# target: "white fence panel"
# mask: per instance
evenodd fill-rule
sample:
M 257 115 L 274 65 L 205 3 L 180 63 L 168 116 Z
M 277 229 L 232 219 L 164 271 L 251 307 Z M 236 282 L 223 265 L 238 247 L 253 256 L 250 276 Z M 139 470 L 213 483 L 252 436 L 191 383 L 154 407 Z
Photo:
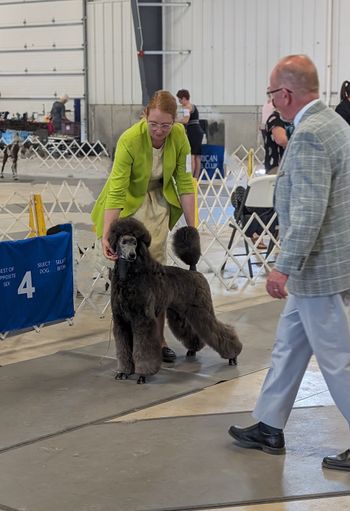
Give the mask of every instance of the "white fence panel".
M 248 150 L 242 145 L 236 151 L 226 158 L 226 170 L 224 179 L 217 169 L 211 179 L 205 171 L 198 184 L 198 201 L 199 229 L 202 247 L 202 255 L 197 269 L 203 272 L 209 282 L 216 281 L 227 290 L 239 289 L 244 290 L 247 285 L 253 285 L 265 278 L 266 272 L 270 270 L 279 247 L 279 240 L 272 236 L 269 230 L 275 216 L 265 226 L 255 212 L 244 228 L 236 223 L 231 198 L 232 191 L 238 186 L 246 185 L 248 177 L 247 172 Z M 90 215 L 94 200 L 91 192 L 82 180 L 74 186 L 64 181 L 58 186 L 47 183 L 34 193 L 41 193 L 47 227 L 61 223 L 72 222 L 75 226 L 75 252 L 77 287 L 77 314 L 84 307 L 90 307 L 97 315 L 104 315 L 109 306 L 109 271 L 105 260 L 100 255 L 91 222 Z M 25 238 L 29 236 L 32 229 L 29 223 L 29 198 L 14 191 L 0 207 L 0 240 Z M 246 233 L 252 221 L 258 221 L 263 228 L 263 232 L 257 240 L 253 241 Z M 43 145 L 39 147 L 45 154 L 36 149 L 36 158 L 41 159 L 43 164 L 48 165 L 52 156 Z M 261 148 L 254 153 L 254 171 L 258 171 L 261 164 Z M 267 258 L 265 252 L 258 249 L 259 242 L 263 241 L 268 245 L 270 241 L 272 249 Z M 169 263 L 182 265 L 172 252 L 170 238 L 169 243 Z M 59 149 L 62 161 L 68 158 L 63 149 Z M 93 154 L 97 161 L 107 155 Z M 230 243 L 233 227 L 236 231 L 232 244 Z

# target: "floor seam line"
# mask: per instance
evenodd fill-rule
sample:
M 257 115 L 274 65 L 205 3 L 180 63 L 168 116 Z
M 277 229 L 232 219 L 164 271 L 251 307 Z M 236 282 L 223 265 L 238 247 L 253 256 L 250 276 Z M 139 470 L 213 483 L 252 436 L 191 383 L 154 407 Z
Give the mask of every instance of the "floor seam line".
M 170 399 L 159 400 L 144 407 L 142 407 L 125 411 L 119 414 L 117 413 L 106 416 L 84 423 L 59 430 L 58 431 L 16 443 L 6 447 L 0 448 L 0 455 L 4 453 L 24 447 L 28 445 L 32 445 L 41 441 L 75 431 L 91 426 L 103 424 L 112 420 L 120 418 L 129 414 L 142 411 L 148 408 L 172 401 L 176 399 L 197 393 L 204 389 L 214 385 L 214 382 L 213 384 L 201 388 L 182 393 Z
M 1 504 L 0 502 L 0 510 L 3 511 L 20 511 L 19 509 L 10 507 L 4 504 Z

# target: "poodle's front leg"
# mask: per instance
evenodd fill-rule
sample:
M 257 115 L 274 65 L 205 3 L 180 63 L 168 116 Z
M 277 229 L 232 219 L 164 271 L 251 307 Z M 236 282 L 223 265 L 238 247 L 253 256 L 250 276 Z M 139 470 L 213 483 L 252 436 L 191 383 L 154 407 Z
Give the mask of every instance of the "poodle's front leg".
M 134 373 L 133 350 L 133 336 L 130 323 L 126 322 L 121 316 L 115 316 L 113 330 L 116 348 L 117 366 L 117 370 L 116 379 L 126 379 L 129 375 Z
M 135 372 L 140 375 L 144 376 L 156 374 L 159 370 L 161 365 L 161 349 L 157 323 L 155 317 L 149 317 L 140 315 L 136 315 L 132 325 L 133 333 L 133 358 L 135 366 Z M 141 381 L 137 383 L 145 383 Z

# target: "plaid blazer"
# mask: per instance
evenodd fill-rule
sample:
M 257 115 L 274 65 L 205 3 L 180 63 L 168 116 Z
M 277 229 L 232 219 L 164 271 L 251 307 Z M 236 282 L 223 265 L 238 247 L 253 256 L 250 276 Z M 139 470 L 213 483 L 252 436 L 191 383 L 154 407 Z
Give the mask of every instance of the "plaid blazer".
M 289 292 L 296 295 L 311 296 L 329 295 L 350 289 L 350 126 L 336 113 L 319 100 L 306 111 L 291 137 L 280 166 L 275 189 L 275 205 L 279 219 L 281 243 L 281 251 L 276 262 L 276 269 L 289 276 L 287 284 Z

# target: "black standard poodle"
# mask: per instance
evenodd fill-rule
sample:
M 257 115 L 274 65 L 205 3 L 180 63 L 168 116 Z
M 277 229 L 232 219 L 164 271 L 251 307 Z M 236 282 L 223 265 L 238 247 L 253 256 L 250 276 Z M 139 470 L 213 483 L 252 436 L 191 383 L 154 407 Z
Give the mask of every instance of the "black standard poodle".
M 172 266 L 161 265 L 150 256 L 149 249 L 151 236 L 142 223 L 131 217 L 114 221 L 111 227 L 109 238 L 111 247 L 118 255 L 111 277 L 111 302 L 114 324 L 113 331 L 115 339 L 118 365 L 116 379 L 126 379 L 130 374 L 139 374 L 138 383 L 144 383 L 147 376 L 158 372 L 161 365 L 161 348 L 156 319 L 161 312 L 166 312 L 169 327 L 177 339 L 181 341 L 188 350 L 187 356 L 192 357 L 205 345 L 209 345 L 231 364 L 236 364 L 236 359 L 242 348 L 234 327 L 222 323 L 215 318 L 210 289 L 207 281 L 201 273 Z M 176 255 L 194 270 L 200 256 L 200 242 L 197 230 L 191 227 L 182 227 L 175 233 L 173 245 Z

